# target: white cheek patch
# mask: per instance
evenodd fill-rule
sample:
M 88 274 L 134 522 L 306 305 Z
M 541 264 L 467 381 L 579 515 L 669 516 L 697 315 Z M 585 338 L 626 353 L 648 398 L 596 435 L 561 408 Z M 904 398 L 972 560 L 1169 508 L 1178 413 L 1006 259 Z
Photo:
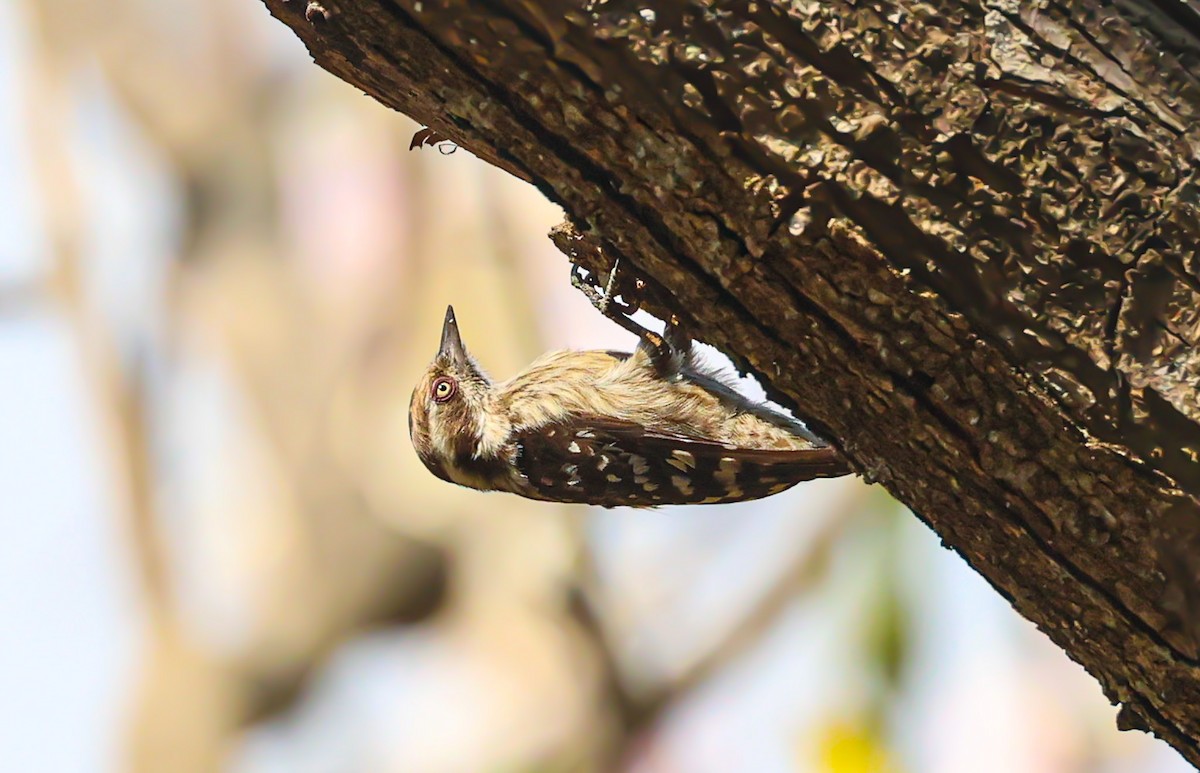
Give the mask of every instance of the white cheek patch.
M 468 438 L 472 441 L 468 447 L 470 451 L 469 456 L 476 459 L 480 458 L 483 444 L 475 439 L 476 432 L 473 427 L 465 432 L 463 430 L 455 431 L 445 425 L 445 418 L 439 415 L 439 411 L 436 405 L 429 415 L 430 435 L 434 452 L 452 478 L 463 485 L 471 485 L 460 480 L 475 477 L 457 468 L 454 463 L 464 447 L 464 436 L 469 432 Z
M 512 428 L 503 411 L 489 409 L 487 402 L 481 405 L 477 404 L 470 406 L 472 415 L 477 421 L 482 417 L 489 417 L 472 428 L 478 440 L 473 454 L 474 458 L 491 457 L 499 454 L 509 439 Z
M 441 420 L 435 407 L 430 413 L 428 417 L 431 438 L 436 456 L 444 462 L 444 466 L 448 469 L 452 466 L 451 461 L 455 456 L 454 438 L 453 434 L 443 431 L 440 425 Z

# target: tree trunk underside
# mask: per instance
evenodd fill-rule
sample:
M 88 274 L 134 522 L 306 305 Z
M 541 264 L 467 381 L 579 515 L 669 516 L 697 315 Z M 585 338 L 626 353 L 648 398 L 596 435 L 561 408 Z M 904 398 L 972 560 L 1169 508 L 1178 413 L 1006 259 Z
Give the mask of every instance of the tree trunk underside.
M 534 183 L 572 218 L 555 240 L 585 263 L 614 259 L 655 286 L 648 310 L 678 315 L 694 335 L 731 355 L 845 454 L 863 475 L 884 485 L 1100 682 L 1125 727 L 1152 730 L 1200 766 L 1200 113 L 1200 6 L 1196 0 L 877 2 L 419 2 L 388 0 L 264 0 L 270 11 L 294 30 L 322 67 L 482 157 Z

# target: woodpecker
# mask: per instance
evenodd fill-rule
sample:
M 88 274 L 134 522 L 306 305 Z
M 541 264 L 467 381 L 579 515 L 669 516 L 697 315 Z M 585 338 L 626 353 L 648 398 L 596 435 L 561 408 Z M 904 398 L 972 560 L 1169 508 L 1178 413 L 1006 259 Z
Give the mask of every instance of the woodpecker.
M 739 394 L 721 375 L 698 364 L 689 340 L 669 324 L 665 337 L 647 333 L 633 353 L 606 351 L 556 351 L 544 355 L 515 377 L 496 384 L 485 374 L 463 345 L 453 308 L 448 306 L 438 352 L 412 392 L 409 417 L 410 438 L 420 459 L 433 474 L 447 481 L 483 491 L 506 491 L 535 500 L 613 506 L 655 507 L 660 505 L 729 503 L 771 496 L 808 479 L 841 476 L 852 472 L 843 458 L 793 419 Z

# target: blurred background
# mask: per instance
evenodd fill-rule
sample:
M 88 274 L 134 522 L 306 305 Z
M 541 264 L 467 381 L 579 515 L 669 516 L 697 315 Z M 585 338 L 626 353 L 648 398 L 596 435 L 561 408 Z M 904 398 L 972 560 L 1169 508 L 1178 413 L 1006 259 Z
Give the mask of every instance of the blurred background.
M 405 421 L 411 386 L 436 349 L 444 305 L 454 302 L 466 342 L 495 376 L 508 377 L 548 347 L 632 347 L 631 337 L 597 315 L 567 283 L 568 264 L 544 236 L 561 214 L 533 189 L 467 154 L 407 150 L 416 125 L 313 66 L 300 43 L 255 0 L 0 0 L 0 645 L 0 770 L 281 773 L 541 771 L 1181 771 L 1189 768 L 1164 744 L 1140 733 L 1119 733 L 1100 688 L 885 492 L 852 479 L 811 482 L 759 504 L 640 512 L 557 506 L 458 489 L 427 474 L 410 449 Z

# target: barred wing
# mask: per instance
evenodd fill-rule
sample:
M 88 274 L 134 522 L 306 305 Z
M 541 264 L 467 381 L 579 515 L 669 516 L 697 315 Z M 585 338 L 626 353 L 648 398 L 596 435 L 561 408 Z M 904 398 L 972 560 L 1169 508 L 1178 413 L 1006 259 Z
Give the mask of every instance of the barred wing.
M 516 436 L 516 466 L 530 488 L 529 496 L 544 500 L 598 505 L 647 507 L 675 504 L 711 504 L 750 500 L 776 494 L 804 480 L 850 474 L 850 469 L 836 451 L 828 447 L 797 450 L 769 450 L 747 449 L 688 435 L 648 430 L 634 423 L 595 417 L 580 417 L 571 421 L 533 430 Z

